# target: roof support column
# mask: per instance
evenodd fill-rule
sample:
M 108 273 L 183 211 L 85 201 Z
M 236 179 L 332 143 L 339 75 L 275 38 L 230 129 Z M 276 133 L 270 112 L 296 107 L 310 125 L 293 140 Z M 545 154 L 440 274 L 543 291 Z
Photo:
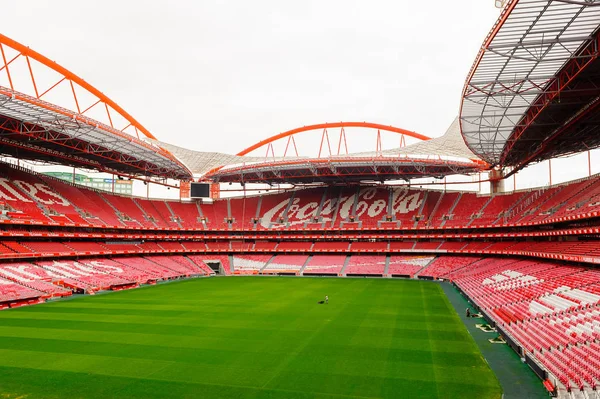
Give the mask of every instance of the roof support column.
M 493 194 L 504 192 L 504 169 L 493 169 L 489 172 L 490 188 L 490 193 Z

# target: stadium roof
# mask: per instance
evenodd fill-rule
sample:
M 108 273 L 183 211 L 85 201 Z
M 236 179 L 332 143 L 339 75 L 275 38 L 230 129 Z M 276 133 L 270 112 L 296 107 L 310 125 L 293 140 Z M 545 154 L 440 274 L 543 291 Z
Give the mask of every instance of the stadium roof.
M 443 136 L 418 142 L 411 145 L 375 152 L 363 152 L 315 158 L 307 157 L 289 157 L 285 159 L 273 159 L 267 160 L 263 157 L 229 156 L 222 154 L 195 153 L 189 150 L 178 149 L 163 143 L 160 144 L 178 156 L 185 152 L 183 162 L 195 172 L 192 162 L 198 162 L 205 169 L 212 168 L 206 177 L 219 182 L 309 183 L 320 182 L 343 182 L 369 180 L 380 181 L 429 177 L 440 178 L 448 175 L 476 173 L 488 168 L 487 164 L 475 156 L 466 146 L 460 134 L 457 117 Z M 218 162 L 227 162 L 221 164 L 222 168 L 213 169 Z
M 335 182 L 339 183 L 365 181 L 408 180 L 427 177 L 441 178 L 447 175 L 466 174 L 475 173 L 481 171 L 480 167 L 472 162 L 440 159 L 433 157 L 428 158 L 404 157 L 353 157 L 337 157 L 276 162 L 267 162 L 222 169 L 206 176 L 217 182 L 288 183 L 292 184 L 326 182 Z
M 596 105 L 598 94 L 598 52 L 600 17 L 600 0 L 509 0 L 485 41 L 468 76 L 464 89 L 460 115 L 461 130 L 466 143 L 473 152 L 492 165 L 513 166 L 521 167 L 530 162 L 589 149 L 600 145 L 597 121 L 585 124 Z
M 400 155 L 411 155 L 434 156 L 458 158 L 475 160 L 479 162 L 479 157 L 472 152 L 467 146 L 460 133 L 460 126 L 458 117 L 456 117 L 443 136 L 425 141 L 418 142 L 404 147 L 400 147 L 381 151 L 383 156 Z M 374 153 L 360 153 L 361 156 L 368 154 L 377 155 Z
M 155 137 L 136 120 L 113 101 L 81 78 L 42 55 L 5 36 L 0 34 L 0 69 L 2 81 L 11 87 L 0 86 L 0 154 L 26 159 L 40 160 L 74 166 L 90 168 L 112 173 L 151 177 L 171 178 L 187 180 L 192 178 L 192 174 L 183 164 L 167 151 L 154 144 L 143 142 L 139 134 L 151 138 Z M 49 97 L 64 100 L 68 98 L 69 106 L 62 106 L 45 99 Z M 91 117 L 90 114 L 104 116 L 105 122 Z M 117 127 L 117 120 L 123 125 Z
M 226 166 L 235 165 L 241 165 L 247 163 L 256 163 L 265 161 L 265 157 L 241 156 L 215 152 L 205 152 L 188 149 L 164 142 L 152 140 L 159 146 L 166 149 L 184 164 L 194 175 L 201 176 L 214 169 Z M 279 160 L 284 158 L 274 158 L 275 161 Z M 292 157 L 287 157 L 288 160 Z

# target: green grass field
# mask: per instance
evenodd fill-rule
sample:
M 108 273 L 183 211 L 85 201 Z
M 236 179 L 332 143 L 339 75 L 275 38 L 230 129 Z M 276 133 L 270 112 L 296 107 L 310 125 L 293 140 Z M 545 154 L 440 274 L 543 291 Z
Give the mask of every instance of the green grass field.
M 0 312 L 0 398 L 234 398 L 501 398 L 499 383 L 439 286 L 430 282 L 378 279 L 231 277 L 192 280 L 5 311 Z M 316 303 L 327 294 L 330 298 L 329 306 Z

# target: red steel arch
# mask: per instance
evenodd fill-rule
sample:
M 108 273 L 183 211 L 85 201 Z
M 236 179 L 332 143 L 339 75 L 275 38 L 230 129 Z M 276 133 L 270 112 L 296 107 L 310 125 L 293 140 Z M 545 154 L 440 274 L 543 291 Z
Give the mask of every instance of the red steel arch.
M 133 127 L 139 139 L 139 131 L 147 137 L 156 140 L 156 138 L 153 134 L 115 102 L 91 85 L 77 75 L 32 49 L 4 35 L 0 34 L 0 55 L 2 58 L 0 64 L 0 72 L 6 73 L 11 90 L 20 91 L 13 84 L 10 69 L 11 64 L 20 57 L 24 57 L 26 61 L 32 85 L 34 89 L 34 97 L 39 100 L 43 96 L 53 90 L 62 83 L 65 82 L 70 83 L 76 109 L 77 113 L 82 115 L 91 109 L 99 105 L 104 105 L 107 115 L 107 119 L 111 127 L 124 132 L 128 128 Z M 30 59 L 38 62 L 44 66 L 58 73 L 62 78 L 45 88 L 38 87 L 40 82 L 36 80 L 35 74 L 31 64 Z M 75 83 L 92 95 L 96 97 L 97 101 L 83 109 L 83 105 L 80 106 L 73 83 Z M 114 127 L 109 107 L 127 121 L 128 125 L 123 127 Z M 11 48 L 18 53 L 15 57 L 8 59 L 5 51 L 5 47 Z
M 431 138 L 415 132 L 400 128 L 376 123 L 366 122 L 334 122 L 330 123 L 324 123 L 304 126 L 274 135 L 255 144 L 239 152 L 237 155 L 242 156 L 246 155 L 257 149 L 281 139 L 292 136 L 298 133 L 333 128 L 342 128 L 355 127 L 376 129 L 399 134 L 425 141 L 426 140 L 430 140 Z

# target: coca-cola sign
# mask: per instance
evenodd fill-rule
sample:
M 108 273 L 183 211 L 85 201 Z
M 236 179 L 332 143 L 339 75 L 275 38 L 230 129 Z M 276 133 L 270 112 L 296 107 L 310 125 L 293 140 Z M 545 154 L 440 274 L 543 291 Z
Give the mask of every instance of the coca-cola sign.
M 355 201 L 356 205 L 355 215 L 357 220 L 364 220 L 369 219 L 384 220 L 385 216 L 389 214 L 394 215 L 407 214 L 419 209 L 423 200 L 422 191 L 412 191 L 405 187 L 386 189 L 370 187 L 360 189 L 357 200 L 355 193 L 333 198 L 328 198 L 324 201 L 319 217 L 324 222 L 330 222 L 335 218 L 337 222 L 347 220 L 352 214 Z M 276 228 L 284 225 L 279 222 L 285 220 L 287 226 L 302 225 L 316 218 L 320 202 L 314 200 L 316 196 L 305 197 L 299 191 L 290 203 L 290 197 L 282 198 L 280 202 L 262 214 L 260 224 L 265 228 Z M 390 193 L 391 192 L 391 208 L 388 214 Z

